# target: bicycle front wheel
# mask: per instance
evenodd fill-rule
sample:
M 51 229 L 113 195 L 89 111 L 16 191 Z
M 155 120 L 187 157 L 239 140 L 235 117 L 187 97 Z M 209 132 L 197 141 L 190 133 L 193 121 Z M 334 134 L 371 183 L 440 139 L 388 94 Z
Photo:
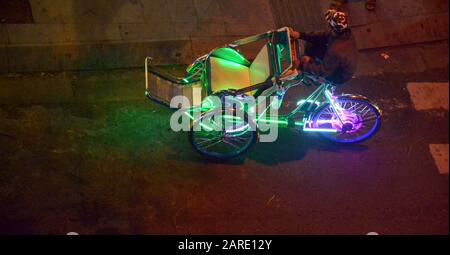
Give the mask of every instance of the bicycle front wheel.
M 345 97 L 341 97 L 336 99 L 336 104 L 342 112 L 341 121 L 338 117 L 335 112 L 329 104 L 326 104 L 319 108 L 312 118 L 314 128 L 334 129 L 338 132 L 327 132 L 319 133 L 325 138 L 334 142 L 343 143 L 357 143 L 372 137 L 377 131 L 381 123 L 381 114 L 377 107 L 366 100 L 359 98 Z

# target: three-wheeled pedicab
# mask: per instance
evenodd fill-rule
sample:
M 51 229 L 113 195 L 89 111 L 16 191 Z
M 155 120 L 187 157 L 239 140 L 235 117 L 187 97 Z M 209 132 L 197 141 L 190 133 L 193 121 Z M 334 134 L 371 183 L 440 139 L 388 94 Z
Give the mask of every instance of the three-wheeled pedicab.
M 188 108 L 184 112 L 192 119 L 188 134 L 190 143 L 196 151 L 205 156 L 221 159 L 235 157 L 244 153 L 257 141 L 261 125 L 269 123 L 285 126 L 296 126 L 301 130 L 308 132 L 317 132 L 327 139 L 339 143 L 356 143 L 369 138 L 377 131 L 381 123 L 381 110 L 365 96 L 345 94 L 333 95 L 336 85 L 321 77 L 306 73 L 299 73 L 293 64 L 300 60 L 301 51 L 299 40 L 294 37 L 292 28 L 285 27 L 280 29 L 242 39 L 222 47 L 214 49 L 207 54 L 196 59 L 187 69 L 185 77 L 173 77 L 157 71 L 150 63 L 150 58 L 146 58 L 146 94 L 150 99 L 167 102 L 171 99 L 161 100 L 155 83 L 162 80 L 173 85 L 182 94 L 183 88 L 202 87 L 201 103 Z M 315 90 L 307 97 L 298 99 L 296 108 L 287 114 L 274 116 L 267 114 L 271 109 L 279 107 L 287 90 L 298 85 L 316 86 Z M 245 58 L 239 51 L 239 46 L 262 40 L 265 44 L 252 61 Z M 249 102 L 258 97 L 278 99 L 263 105 L 257 100 L 254 106 Z M 238 110 L 242 114 L 235 114 Z M 224 100 L 229 97 L 233 100 Z

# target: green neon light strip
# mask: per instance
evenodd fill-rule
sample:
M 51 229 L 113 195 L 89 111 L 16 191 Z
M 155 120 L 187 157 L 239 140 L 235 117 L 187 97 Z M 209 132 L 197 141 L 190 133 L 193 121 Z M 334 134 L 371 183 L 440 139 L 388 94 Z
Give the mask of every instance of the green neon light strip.
M 281 58 L 282 54 L 281 52 L 280 45 L 276 45 L 277 53 L 277 61 L 279 69 L 280 74 L 281 72 Z
M 260 122 L 264 122 L 280 124 L 287 125 L 289 124 L 289 122 L 285 120 L 281 120 L 267 119 L 260 119 L 256 121 Z M 302 126 L 304 125 L 303 122 L 296 122 L 298 121 L 294 122 L 294 125 L 298 126 Z
M 241 118 L 237 116 L 226 115 L 222 118 L 228 119 L 239 120 L 241 120 Z
M 303 99 L 299 101 L 298 100 L 297 105 L 300 105 L 306 102 L 311 103 L 315 103 L 316 105 L 320 105 L 320 103 L 318 101 L 314 100 L 305 100 Z
M 214 130 L 214 129 L 202 123 L 200 123 L 200 126 L 206 129 L 206 131 L 210 131 L 209 132 Z
M 337 118 L 338 118 L 341 124 L 343 124 L 342 117 L 341 119 L 342 110 L 340 106 L 336 104 L 330 91 L 329 90 L 325 90 L 325 93 L 324 93 L 326 97 L 329 101 L 333 109 L 335 109 Z
M 210 98 L 208 98 L 210 97 L 206 98 L 206 100 L 202 102 L 201 107 L 202 105 L 202 110 L 205 109 L 215 108 L 214 107 L 214 105 Z
M 283 120 L 267 119 L 257 119 L 257 122 L 265 122 L 270 123 L 283 124 L 287 125 L 288 123 L 288 121 Z
M 193 120 L 194 120 L 194 117 L 188 112 L 184 112 L 187 116 Z
M 285 120 L 266 119 L 257 119 L 257 122 L 262 122 L 273 123 L 277 124 L 288 125 L 289 122 Z M 236 116 L 233 116 L 227 115 L 223 117 L 226 119 L 239 120 L 241 120 L 241 118 Z M 207 126 L 202 123 L 200 125 L 209 131 L 210 131 L 214 130 L 212 128 Z M 302 126 L 305 124 L 302 122 L 294 122 L 294 125 L 298 126 Z M 194 120 L 194 116 L 187 112 L 184 113 L 191 119 Z M 319 129 L 315 129 L 313 130 L 317 130 Z M 237 122 L 235 123 L 240 123 L 238 122 Z M 307 129 L 306 131 L 308 131 Z

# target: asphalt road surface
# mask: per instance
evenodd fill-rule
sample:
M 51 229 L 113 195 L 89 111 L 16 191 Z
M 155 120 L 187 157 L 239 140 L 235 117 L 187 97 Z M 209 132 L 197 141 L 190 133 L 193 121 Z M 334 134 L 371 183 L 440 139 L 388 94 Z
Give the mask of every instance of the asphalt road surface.
M 353 93 L 363 94 L 376 101 L 385 112 L 381 130 L 371 139 L 358 145 L 346 146 L 332 144 L 313 134 L 305 134 L 293 129 L 281 129 L 276 143 L 258 143 L 244 156 L 229 162 L 217 162 L 205 160 L 190 147 L 186 134 L 171 132 L 169 124 L 171 110 L 147 100 L 83 104 L 33 105 L 3 105 L 0 109 L 0 233 L 17 234 L 64 234 L 72 231 L 81 234 L 362 234 L 376 232 L 382 235 L 395 234 L 448 234 L 449 185 L 448 170 L 448 70 L 436 70 L 418 74 L 382 74 L 371 77 L 358 77 L 338 90 Z M 297 88 L 287 95 L 286 107 L 292 107 L 292 98 L 303 89 Z

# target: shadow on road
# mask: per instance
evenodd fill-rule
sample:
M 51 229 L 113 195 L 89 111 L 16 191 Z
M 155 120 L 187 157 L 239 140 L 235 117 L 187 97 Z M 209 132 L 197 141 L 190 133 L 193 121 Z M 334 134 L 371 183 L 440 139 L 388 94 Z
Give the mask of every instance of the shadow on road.
M 325 151 L 338 153 L 353 152 L 359 153 L 368 149 L 367 145 L 357 144 L 346 145 L 333 143 L 326 140 L 315 134 L 306 134 L 293 129 L 280 128 L 278 138 L 275 142 L 269 143 L 262 143 L 258 142 L 246 153 L 240 157 L 228 160 L 215 160 L 206 158 L 196 153 L 192 147 L 183 146 L 179 143 L 172 143 L 173 153 L 167 158 L 176 160 L 193 162 L 212 163 L 224 165 L 243 165 L 246 159 L 250 159 L 258 163 L 266 165 L 274 165 L 287 162 L 302 160 L 307 154 L 309 150 Z
M 272 143 L 259 143 L 248 153 L 247 157 L 260 163 L 267 165 L 274 165 L 291 161 L 302 160 L 307 154 L 309 150 L 329 151 L 339 153 L 351 151 L 352 152 L 360 152 L 367 150 L 367 146 L 359 144 L 349 145 L 336 144 L 329 142 L 315 134 L 306 134 L 293 129 L 279 129 L 279 136 L 276 142 Z

